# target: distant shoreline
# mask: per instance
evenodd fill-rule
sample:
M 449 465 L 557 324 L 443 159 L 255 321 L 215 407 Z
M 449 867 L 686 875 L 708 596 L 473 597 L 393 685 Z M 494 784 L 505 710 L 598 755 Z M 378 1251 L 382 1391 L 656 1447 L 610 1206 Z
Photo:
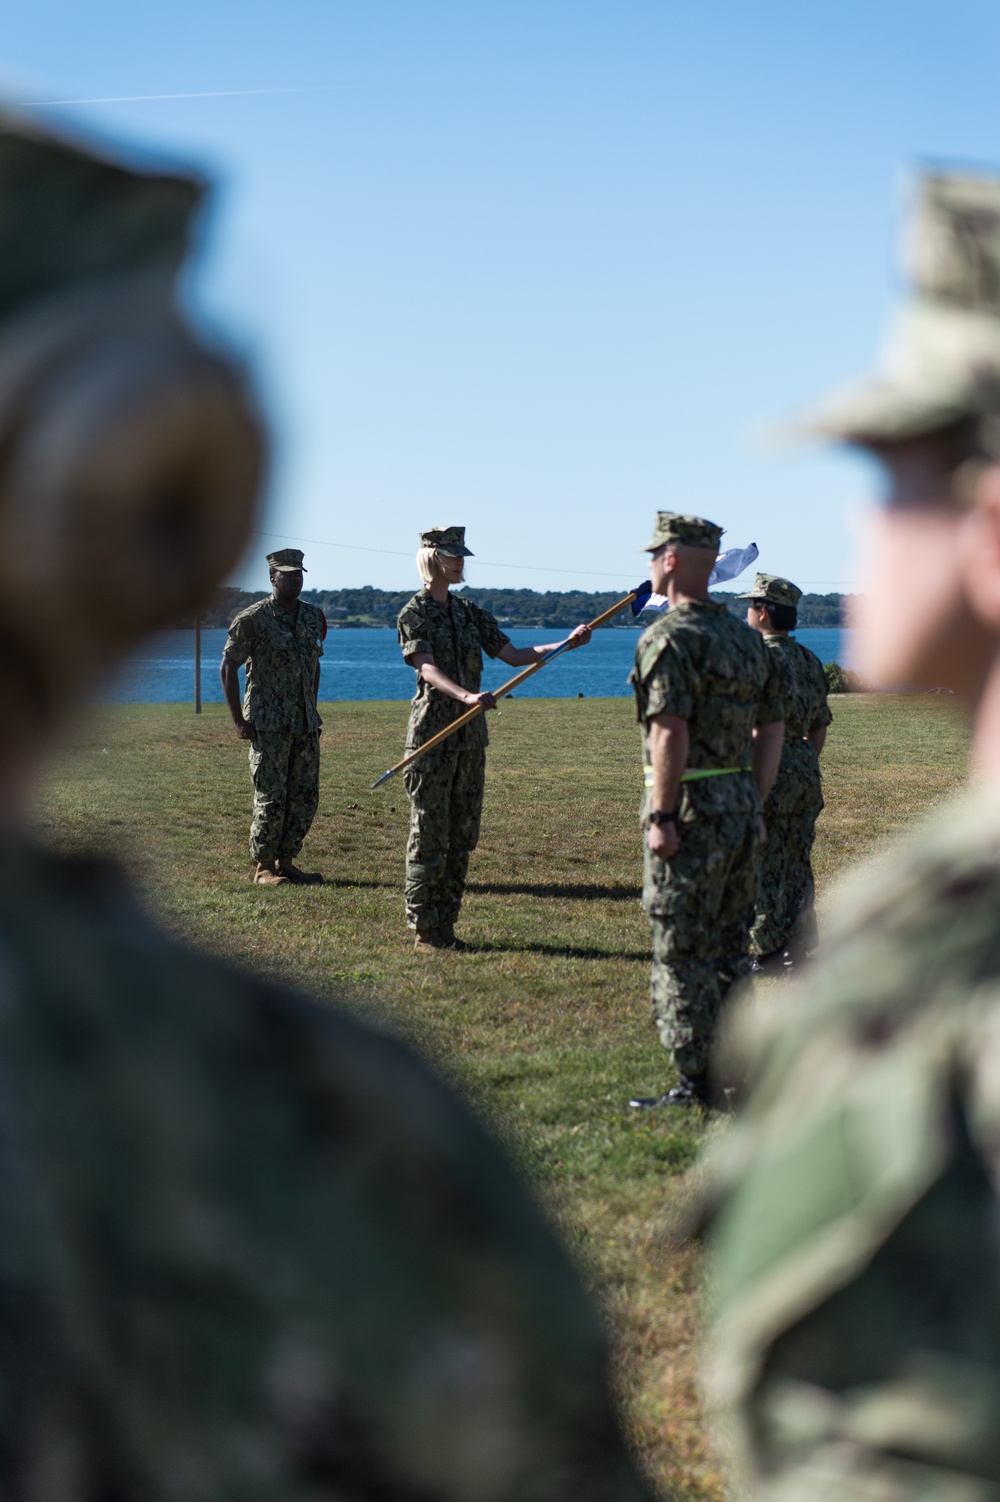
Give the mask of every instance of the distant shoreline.
M 563 631 L 601 614 L 622 597 L 617 591 L 543 591 L 468 587 L 461 594 L 492 613 L 502 627 Z M 303 590 L 301 599 L 324 610 L 330 628 L 395 629 L 397 615 L 415 591 L 383 591 L 367 586 L 360 589 L 326 590 Z M 849 596 L 833 593 L 824 595 L 804 594 L 799 607 L 799 627 L 804 629 L 843 628 Z M 249 592 L 227 587 L 201 615 L 201 626 L 210 629 L 227 628 L 236 614 L 268 596 L 265 591 Z M 633 617 L 627 610 L 607 627 L 612 630 L 650 623 L 652 616 Z M 711 597 L 742 616 L 746 604 L 730 592 L 719 591 Z M 195 622 L 191 618 L 177 623 L 177 629 L 191 629 Z

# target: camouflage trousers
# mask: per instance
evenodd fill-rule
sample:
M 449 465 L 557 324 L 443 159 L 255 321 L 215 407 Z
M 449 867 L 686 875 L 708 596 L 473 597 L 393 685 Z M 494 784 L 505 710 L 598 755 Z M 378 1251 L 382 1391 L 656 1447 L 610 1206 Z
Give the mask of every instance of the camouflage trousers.
M 478 844 L 485 779 L 485 746 L 465 746 L 448 743 L 424 756 L 403 772 L 404 783 L 412 805 L 407 849 L 404 894 L 407 921 L 410 928 L 423 931 L 456 921 L 462 901 L 470 853 Z
M 317 811 L 319 796 L 320 732 L 299 735 L 260 734 L 250 745 L 249 763 L 254 792 L 253 815 L 249 841 L 251 855 L 259 862 L 269 862 L 278 857 L 293 859 L 299 852 Z
M 667 863 L 645 850 L 643 906 L 650 918 L 652 937 L 651 995 L 654 1019 L 663 1045 L 671 1051 L 676 1067 L 684 1075 L 698 1075 L 707 1069 L 722 1004 L 733 984 L 750 973 L 749 935 L 754 918 L 759 840 L 756 812 L 741 810 L 681 823 L 681 850 Z
M 765 806 L 767 837 L 760 854 L 755 920 L 751 934 L 751 953 L 758 959 L 780 952 L 792 943 L 805 954 L 815 948 L 817 934 L 813 907 L 814 887 L 811 860 L 817 817 L 824 807 L 817 755 L 804 740 L 801 744 L 785 748 L 778 776 Z

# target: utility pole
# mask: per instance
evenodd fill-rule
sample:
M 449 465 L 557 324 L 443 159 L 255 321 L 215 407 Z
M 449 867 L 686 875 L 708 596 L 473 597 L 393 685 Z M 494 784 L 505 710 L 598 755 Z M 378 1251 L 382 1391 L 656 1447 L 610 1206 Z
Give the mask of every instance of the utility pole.
M 201 627 L 200 612 L 196 610 L 194 620 L 194 714 L 202 714 L 201 682 Z

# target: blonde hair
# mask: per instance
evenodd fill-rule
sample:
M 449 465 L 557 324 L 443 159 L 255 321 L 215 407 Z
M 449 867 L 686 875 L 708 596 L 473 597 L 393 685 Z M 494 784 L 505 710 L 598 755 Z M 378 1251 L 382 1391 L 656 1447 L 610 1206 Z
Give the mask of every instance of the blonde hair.
M 421 546 L 418 550 L 416 556 L 416 562 L 419 574 L 424 583 L 429 585 L 442 575 L 443 571 L 442 559 L 446 556 L 437 549 L 429 546 Z M 463 570 L 458 582 L 464 581 L 464 565 Z

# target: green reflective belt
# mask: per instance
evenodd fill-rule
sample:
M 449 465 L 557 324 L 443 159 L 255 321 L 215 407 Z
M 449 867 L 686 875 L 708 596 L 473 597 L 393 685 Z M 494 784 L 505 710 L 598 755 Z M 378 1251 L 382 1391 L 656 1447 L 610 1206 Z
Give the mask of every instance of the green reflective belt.
M 708 769 L 693 769 L 685 772 L 680 779 L 682 783 L 714 777 L 752 771 L 752 766 L 744 766 Z M 644 786 L 649 790 L 653 785 L 653 769 L 651 764 L 644 764 Z

